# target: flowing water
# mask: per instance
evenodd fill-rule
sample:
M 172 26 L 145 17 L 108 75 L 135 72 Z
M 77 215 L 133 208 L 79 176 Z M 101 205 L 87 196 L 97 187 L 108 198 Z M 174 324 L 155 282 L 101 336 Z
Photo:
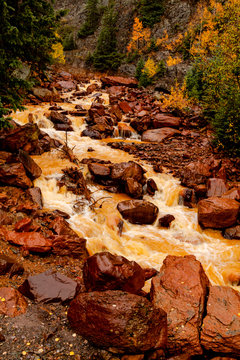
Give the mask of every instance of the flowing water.
M 114 194 L 104 191 L 99 185 L 92 183 L 88 172 L 87 165 L 81 165 L 81 169 L 87 180 L 95 205 L 90 208 L 88 203 L 84 203 L 80 197 L 67 191 L 65 187 L 59 188 L 56 181 L 62 174 L 61 169 L 75 165 L 63 158 L 61 152 L 55 149 L 40 156 L 33 156 L 34 159 L 43 170 L 42 176 L 34 181 L 35 186 L 41 187 L 45 209 L 57 209 L 67 212 L 70 216 L 69 222 L 74 230 L 82 237 L 87 238 L 87 247 L 90 254 L 107 250 L 113 253 L 124 256 L 131 260 L 135 260 L 144 267 L 153 267 L 159 270 L 165 257 L 169 254 L 174 255 L 194 254 L 204 267 L 207 274 L 213 284 L 222 285 L 230 285 L 229 278 L 232 274 L 240 274 L 240 242 L 236 240 L 227 240 L 222 237 L 220 232 L 215 230 L 202 230 L 198 224 L 196 209 L 189 209 L 178 204 L 178 195 L 181 188 L 179 181 L 167 174 L 157 174 L 152 170 L 152 166 L 136 159 L 131 155 L 119 150 L 111 149 L 106 143 L 111 139 L 99 140 L 79 136 L 85 127 L 84 118 L 67 116 L 73 121 L 74 132 L 69 132 L 67 137 L 68 145 L 73 151 L 79 160 L 91 157 L 118 162 L 133 160 L 138 161 L 146 170 L 146 176 L 154 179 L 159 189 L 153 197 L 145 195 L 144 199 L 152 202 L 157 205 L 161 214 L 172 214 L 175 218 L 169 229 L 160 228 L 156 225 L 134 225 L 124 221 L 123 230 L 121 237 L 117 225 L 121 216 L 116 208 L 117 202 L 131 198 L 124 194 Z M 14 119 L 21 124 L 28 123 L 28 113 L 33 113 L 34 122 L 38 123 L 39 127 L 53 138 L 65 141 L 65 132 L 57 131 L 53 128 L 53 124 L 47 119 L 49 104 L 38 106 L 31 106 L 23 112 L 14 114 Z M 72 103 L 61 103 L 62 109 L 73 110 L 77 103 L 88 109 L 94 99 L 94 94 L 79 100 L 71 100 Z M 108 104 L 108 95 L 104 92 L 101 97 L 106 105 Z M 87 151 L 91 147 L 94 151 Z M 240 291 L 239 286 L 234 287 Z M 68 93 L 66 97 L 72 95 Z

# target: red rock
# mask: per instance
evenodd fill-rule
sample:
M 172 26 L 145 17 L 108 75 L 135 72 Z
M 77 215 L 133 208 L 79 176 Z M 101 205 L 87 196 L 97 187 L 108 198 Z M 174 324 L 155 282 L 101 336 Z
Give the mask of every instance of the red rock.
M 24 218 L 16 223 L 14 227 L 14 230 L 18 232 L 28 232 L 30 228 L 32 221 L 32 219 L 27 217 Z
M 98 130 L 94 129 L 93 129 L 90 127 L 86 128 L 86 129 L 82 131 L 81 136 L 85 136 L 89 137 L 93 139 L 102 139 L 102 135 L 101 134 Z
M 120 291 L 108 290 L 110 291 L 85 293 L 79 294 L 71 303 L 68 312 L 68 318 L 70 325 L 78 333 L 99 347 L 111 348 L 118 352 L 141 353 L 151 349 L 155 349 L 164 347 L 166 343 L 166 315 L 164 311 L 154 308 L 150 302 L 146 298 L 132 294 Z
M 89 85 L 86 90 L 86 94 L 89 95 L 91 94 L 98 89 L 99 89 L 99 85 L 95 83 L 94 83 L 90 85 Z
M 65 81 L 64 80 L 62 81 L 58 81 L 57 83 L 62 89 L 67 90 L 74 90 L 76 89 L 76 85 L 73 81 L 69 80 Z
M 151 122 L 151 120 L 148 116 L 147 118 L 141 119 L 141 122 L 139 119 L 135 119 L 130 122 L 130 126 L 134 129 L 140 134 L 144 132 L 150 128 Z
M 204 318 L 201 335 L 201 343 L 206 350 L 210 350 L 219 353 L 238 357 L 240 353 L 240 293 L 229 287 L 219 286 L 212 286 L 210 289 L 207 305 L 207 316 Z
M 32 184 L 31 180 L 27 177 L 26 172 L 23 165 L 20 163 L 16 163 L 14 164 L 6 164 L 0 165 L 0 183 L 7 185 L 20 187 L 21 188 L 26 189 L 32 186 Z
M 0 287 L 0 314 L 6 315 L 7 316 L 14 317 L 25 313 L 27 309 L 27 305 L 28 306 L 26 301 L 20 292 L 15 289 L 8 287 Z
M 229 239 L 235 239 L 240 240 L 240 225 L 237 225 L 237 226 L 225 229 L 223 234 L 224 238 Z
M 143 141 L 150 142 L 161 142 L 166 139 L 177 135 L 181 134 L 180 131 L 171 128 L 165 127 L 158 129 L 148 130 L 143 132 L 141 140 Z
M 126 181 L 129 177 L 143 184 L 145 183 L 144 173 L 146 172 L 141 166 L 133 161 L 128 161 L 130 162 L 125 162 L 114 164 L 111 169 L 111 178 L 114 180 L 122 181 Z
M 158 210 L 157 206 L 156 206 L 150 202 L 143 200 L 127 200 L 119 203 L 118 202 L 117 208 L 123 217 L 125 219 L 134 224 L 152 224 L 154 223 L 156 219 L 158 214 Z
M 120 123 L 119 121 L 118 126 L 119 136 L 121 136 L 123 138 L 130 138 L 133 134 L 135 132 L 133 128 L 129 125 L 125 123 Z
M 22 246 L 29 251 L 37 252 L 42 253 L 48 252 L 50 251 L 52 246 L 52 242 L 39 233 L 35 232 L 26 232 L 20 233 L 13 231 L 7 231 L 6 236 L 6 240 L 12 244 L 18 245 Z
M 83 269 L 83 273 L 84 281 L 87 291 L 121 290 L 136 294 L 139 292 L 144 285 L 145 281 L 145 271 L 134 261 L 130 261 L 124 257 L 114 255 L 108 252 L 101 252 L 89 257 L 86 261 Z
M 18 289 L 22 294 L 31 299 L 37 302 L 47 303 L 60 302 L 64 303 L 64 302 L 72 300 L 75 296 L 77 291 L 77 282 L 62 274 L 51 270 L 46 271 L 46 272 L 28 277 L 24 282 Z
M 132 111 L 132 110 L 128 103 L 129 102 L 124 101 L 120 101 L 122 102 L 118 102 L 120 103 L 118 104 L 121 110 L 125 113 L 133 112 Z
M 202 355 L 202 350 L 199 338 L 199 334 L 204 312 L 204 305 L 209 285 L 209 281 L 199 261 L 192 255 L 182 257 L 172 256 L 168 255 L 165 259 L 158 275 L 152 279 L 151 293 L 151 299 L 154 305 L 161 308 L 167 313 L 168 319 L 168 341 L 167 350 L 168 354 L 176 355 L 182 353 L 190 355 Z
M 50 228 L 54 230 L 54 232 L 58 235 L 62 235 L 77 236 L 77 234 L 71 228 L 69 224 L 63 217 L 59 216 L 57 216 L 51 223 L 49 226 Z
M 14 265 L 15 262 L 16 261 L 4 255 L 0 255 L 0 275 L 4 275 L 8 273 L 13 265 Z
M 123 355 L 121 358 L 121 360 L 143 360 L 144 358 L 144 354 L 140 354 L 138 355 Z
M 229 190 L 222 195 L 223 198 L 226 198 L 235 200 L 240 201 L 240 188 L 233 188 Z
M 10 213 L 7 211 L 1 210 L 0 208 L 0 225 L 11 225 L 14 221 L 14 215 Z M 1 201 L 2 203 L 1 198 L 1 193 L 0 196 L 0 207 L 1 205 Z
M 105 109 L 105 108 L 102 104 L 98 104 L 94 103 L 88 111 L 88 114 L 91 119 L 93 119 L 97 116 L 96 115 L 100 116 L 104 116 L 106 114 Z
M 117 120 L 117 121 L 121 121 L 122 119 L 122 113 L 118 105 L 112 105 L 110 109 L 110 112 L 116 116 Z
M 225 183 L 222 179 L 216 178 L 210 178 L 209 180 L 208 178 L 207 189 L 207 196 L 209 197 L 216 196 L 221 197 L 225 192 L 226 194 L 227 188 Z
M 154 195 L 156 191 L 158 191 L 157 185 L 155 181 L 151 178 L 150 177 L 147 181 L 147 193 L 152 196 Z
M 237 201 L 229 199 L 223 198 L 214 197 L 210 197 L 210 198 L 202 200 L 198 203 L 198 220 L 200 225 L 206 228 L 207 227 L 212 228 L 221 229 L 233 226 L 236 223 L 239 211 L 240 205 Z
M 133 198 L 137 199 L 142 198 L 143 191 L 143 187 L 142 184 L 138 183 L 137 181 L 132 178 L 127 178 L 126 181 L 125 186 L 125 190 L 126 194 L 127 194 Z
M 30 157 L 28 153 L 20 149 L 19 152 L 18 158 L 19 160 L 23 165 L 27 173 L 27 175 L 32 179 L 30 180 L 34 180 L 37 178 L 41 176 L 42 172 L 41 168 L 37 165 L 35 161 Z
M 157 114 L 153 120 L 152 122 L 153 126 L 154 129 L 163 128 L 163 127 L 174 128 L 178 129 L 180 125 L 180 118 L 166 115 L 167 114 Z
M 48 89 L 39 87 L 36 87 L 32 89 L 32 91 L 35 97 L 39 99 L 40 101 L 44 102 L 59 101 L 60 99 L 60 97 L 57 91 L 56 90 L 52 91 Z M 39 101 L 36 102 L 39 103 Z
M 105 164 L 94 163 L 90 163 L 89 165 L 88 163 L 88 168 L 91 174 L 98 177 L 108 177 L 110 175 L 111 169 L 109 165 Z
M 86 258 L 88 253 L 86 249 L 86 240 L 75 235 L 76 236 L 68 235 L 57 235 L 59 236 L 54 235 L 56 236 L 51 236 L 52 246 L 52 252 L 57 255 L 60 256 L 68 256 L 80 259 L 84 259 Z
M 159 218 L 158 222 L 159 224 L 159 226 L 169 228 L 171 223 L 171 222 L 175 220 L 175 217 L 174 216 L 170 214 L 167 214 Z
M 3 150 L 13 152 L 13 153 L 18 151 L 19 149 L 23 149 L 23 147 L 27 144 L 36 144 L 38 140 L 40 133 L 40 131 L 37 125 L 28 123 L 26 125 L 8 130 L 4 133 L 1 133 L 0 138 L 0 150 Z
M 29 188 L 27 191 L 28 194 L 30 195 L 31 199 L 35 205 L 36 204 L 39 208 L 40 209 L 44 208 L 43 207 L 43 202 L 41 189 L 39 187 L 35 187 L 33 188 Z
M 140 118 L 145 116 L 148 115 L 149 112 L 145 110 L 140 111 L 137 115 L 139 118 L 140 116 Z
M 86 181 L 82 173 L 79 168 L 75 167 L 69 167 L 71 168 L 66 168 L 62 170 L 64 174 L 60 180 L 58 182 L 58 186 L 66 186 L 67 190 L 72 192 L 77 195 L 84 195 L 86 199 L 90 199 L 90 192 L 87 186 Z
M 59 111 L 51 111 L 50 115 L 50 119 L 54 124 L 58 124 L 71 125 L 71 120 L 67 118 L 67 116 L 63 114 L 58 112 Z
M 203 184 L 205 183 L 207 179 L 211 176 L 211 168 L 209 164 L 210 163 L 203 163 L 199 161 L 200 162 L 193 162 L 186 166 L 182 172 L 181 181 L 184 186 L 192 187 L 196 185 Z
M 124 86 L 132 88 L 136 88 L 138 84 L 137 80 L 136 79 L 128 78 L 113 76 L 106 76 L 101 78 L 101 81 L 104 86 Z
M 124 87 L 122 86 L 112 86 L 107 89 L 107 90 L 111 97 L 112 96 L 121 96 L 124 92 Z
M 54 124 L 54 128 L 58 131 L 74 131 L 73 127 L 71 125 L 65 124 Z
M 192 189 L 185 188 L 181 190 L 179 194 L 179 204 L 182 205 L 186 206 L 190 208 L 192 208 L 196 206 L 197 202 L 196 196 L 195 195 L 195 191 Z

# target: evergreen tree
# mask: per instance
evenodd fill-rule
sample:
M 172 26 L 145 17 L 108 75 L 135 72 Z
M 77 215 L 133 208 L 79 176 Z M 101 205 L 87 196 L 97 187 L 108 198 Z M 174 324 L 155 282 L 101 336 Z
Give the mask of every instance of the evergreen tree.
M 32 83 L 33 78 L 31 75 L 33 73 L 41 76 L 46 68 L 46 65 L 51 62 L 52 45 L 58 41 L 55 34 L 57 20 L 51 5 L 48 0 L 0 0 L 0 128 L 7 124 L 3 117 L 8 111 L 7 109 L 20 110 L 23 93 Z M 29 77 L 21 75 L 21 69 L 27 66 L 31 72 Z
M 160 18 L 164 11 L 163 0 L 140 0 L 140 11 L 139 9 L 140 15 L 140 19 L 145 27 L 153 27 L 154 24 L 160 21 Z
M 97 28 L 99 23 L 100 13 L 99 9 L 98 8 L 98 0 L 88 0 L 86 6 L 86 13 L 87 13 L 85 22 L 84 23 L 80 29 L 78 33 L 78 37 L 83 38 L 84 38 L 90 35 L 94 34 L 94 33 Z
M 94 67 L 99 70 L 102 71 L 109 69 L 116 70 L 119 66 L 121 62 L 121 55 L 117 51 L 117 43 L 116 34 L 117 30 L 116 26 L 117 18 L 117 14 L 114 9 L 114 2 L 110 1 L 108 6 L 104 14 L 102 24 L 102 29 L 99 36 L 96 49 L 93 55 L 92 59 Z

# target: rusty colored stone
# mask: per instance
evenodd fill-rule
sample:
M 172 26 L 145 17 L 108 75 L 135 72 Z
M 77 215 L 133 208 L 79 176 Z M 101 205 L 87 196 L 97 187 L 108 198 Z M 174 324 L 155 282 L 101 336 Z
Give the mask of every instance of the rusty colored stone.
M 32 186 L 32 184 L 31 180 L 27 177 L 26 172 L 24 166 L 20 163 L 17 163 L 13 164 L 6 164 L 0 165 L 0 183 L 11 186 L 14 186 L 19 187 L 23 189 L 26 189 Z
M 140 165 L 133 161 L 128 161 L 130 162 L 126 162 L 118 163 L 113 165 L 111 171 L 111 178 L 114 180 L 126 181 L 128 178 L 132 178 L 137 181 L 145 185 L 145 181 L 144 174 L 146 172 Z
M 156 191 L 158 191 L 157 185 L 155 181 L 151 178 L 150 177 L 147 181 L 147 193 L 152 196 L 154 195 Z
M 120 123 L 119 121 L 118 126 L 119 136 L 120 136 L 125 139 L 126 138 L 130 138 L 133 133 L 134 133 L 134 129 L 129 125 L 125 123 Z
M 178 129 L 181 123 L 180 118 L 163 114 L 156 114 L 156 115 L 152 122 L 153 126 L 154 129 L 163 128 L 163 127 L 174 128 Z
M 175 220 L 175 217 L 174 216 L 170 214 L 167 214 L 159 218 L 158 222 L 159 226 L 167 228 L 169 228 L 171 224 L 171 222 Z
M 31 276 L 28 277 L 24 282 L 18 289 L 22 294 L 31 299 L 37 302 L 48 303 L 62 302 L 63 303 L 71 300 L 75 297 L 77 289 L 77 282 L 62 274 L 51 270 L 46 271 L 46 272 Z
M 229 356 L 239 356 L 240 352 L 240 293 L 232 288 L 224 286 L 212 286 L 210 289 L 207 305 L 207 314 L 204 319 L 201 334 L 201 345 L 207 350 L 209 350 Z
M 240 188 L 232 188 L 222 195 L 223 198 L 226 198 L 235 200 L 240 201 Z
M 35 187 L 33 188 L 29 188 L 27 191 L 31 198 L 34 204 L 35 203 L 41 210 L 43 207 L 43 202 L 41 189 L 39 187 Z
M 125 190 L 126 194 L 127 194 L 133 198 L 137 199 L 142 198 L 143 190 L 142 184 L 138 183 L 137 181 L 132 178 L 127 178 L 126 181 L 125 186 Z
M 83 271 L 83 274 L 85 285 L 88 291 L 118 290 L 121 290 L 137 294 L 144 285 L 145 281 L 145 271 L 134 261 L 130 261 L 124 257 L 114 255 L 108 252 L 102 252 L 94 255 L 88 258 L 85 263 Z
M 30 228 L 32 221 L 32 219 L 27 217 L 24 217 L 24 218 L 20 220 L 15 224 L 14 229 L 15 231 L 20 232 L 28 232 Z
M 153 204 L 147 201 L 143 200 L 127 200 L 119 203 L 118 202 L 117 208 L 123 217 L 125 219 L 134 224 L 153 224 L 157 217 L 159 209 Z
M 132 78 L 128 78 L 117 76 L 106 76 L 101 78 L 101 83 L 102 81 L 103 86 L 124 86 L 132 88 L 136 88 L 138 84 L 137 80 Z
M 167 127 L 163 127 L 163 128 L 156 129 L 144 131 L 141 138 L 142 141 L 151 142 L 161 142 L 166 139 L 181 134 L 178 130 Z
M 120 101 L 118 105 L 121 110 L 125 113 L 127 113 L 132 112 L 132 108 L 129 106 L 128 102 L 124 101 Z
M 205 184 L 207 180 L 211 175 L 211 167 L 208 162 L 205 163 L 198 161 L 194 162 L 192 162 L 183 169 L 181 179 L 182 185 L 189 187 L 192 187 L 196 185 Z
M 27 309 L 27 305 L 28 306 L 26 301 L 20 292 L 15 289 L 8 287 L 0 287 L 0 314 L 6 315 L 7 316 L 14 317 L 25 313 Z
M 237 226 L 225 229 L 223 234 L 224 238 L 229 239 L 235 239 L 240 240 L 240 225 L 237 225 Z
M 89 165 L 88 163 L 88 168 L 91 174 L 98 177 L 108 177 L 110 175 L 111 169 L 109 165 L 105 164 L 94 163 L 90 163 Z
M 202 200 L 198 203 L 198 220 L 200 225 L 206 228 L 208 227 L 211 228 L 221 229 L 233 226 L 236 223 L 239 211 L 240 205 L 237 201 L 225 198 L 211 197 L 210 198 Z
M 220 197 L 225 193 L 226 193 L 227 189 L 225 182 L 222 179 L 218 178 L 210 178 L 209 180 L 208 178 L 207 189 L 207 197 L 217 196 Z
M 183 353 L 190 355 L 202 355 L 202 350 L 199 338 L 199 334 L 204 312 L 205 299 L 210 285 L 207 277 L 200 262 L 192 255 L 182 257 L 174 256 L 167 256 L 160 270 L 159 274 L 152 279 L 151 294 L 151 299 L 154 305 L 161 308 L 167 313 L 168 319 L 168 341 L 167 350 L 170 355 L 175 355 Z
M 12 244 L 17 245 L 23 246 L 26 250 L 34 252 L 44 253 L 50 251 L 52 246 L 52 242 L 48 239 L 45 238 L 42 234 L 35 232 L 25 232 L 21 233 L 13 231 L 7 231 L 6 234 L 6 240 Z
M 86 240 L 83 238 L 78 237 L 75 233 L 75 236 L 69 235 L 59 235 L 51 236 L 50 238 L 52 242 L 52 252 L 57 255 L 60 256 L 68 256 L 81 259 L 85 259 L 87 257 L 88 253 L 86 247 Z
M 142 353 L 151 349 L 163 348 L 166 344 L 166 313 L 160 309 L 155 308 L 146 298 L 132 294 L 116 290 L 108 290 L 110 291 L 83 293 L 78 295 L 71 303 L 68 312 L 68 318 L 71 327 L 82 336 L 86 338 L 99 347 L 111 348 L 118 352 L 121 351 L 132 353 Z
M 19 152 L 18 158 L 19 160 L 23 165 L 25 169 L 27 174 L 30 178 L 31 180 L 35 180 L 37 178 L 41 176 L 42 172 L 41 168 L 37 165 L 35 161 L 32 159 L 28 153 L 20 149 Z
M 51 223 L 49 226 L 50 228 L 54 230 L 54 232 L 58 235 L 67 235 L 71 236 L 76 237 L 77 235 L 71 228 L 68 222 L 61 216 L 57 216 Z

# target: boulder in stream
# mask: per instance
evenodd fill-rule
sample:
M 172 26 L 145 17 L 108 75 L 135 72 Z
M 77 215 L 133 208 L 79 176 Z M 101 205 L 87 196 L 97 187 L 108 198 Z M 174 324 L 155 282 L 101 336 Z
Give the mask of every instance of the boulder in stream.
M 118 203 L 117 208 L 119 212 L 120 212 L 124 219 L 128 220 L 130 223 L 135 224 L 153 224 L 157 218 L 158 212 L 159 211 L 157 206 L 150 202 L 143 200 L 128 200 Z
M 162 310 L 155 307 L 144 297 L 117 290 L 110 290 L 101 292 L 96 291 L 88 293 L 79 294 L 71 303 L 68 312 L 68 319 L 72 328 L 78 333 L 94 344 L 99 347 L 111 348 L 115 352 L 143 353 L 148 350 L 162 348 L 166 346 L 166 313 Z

